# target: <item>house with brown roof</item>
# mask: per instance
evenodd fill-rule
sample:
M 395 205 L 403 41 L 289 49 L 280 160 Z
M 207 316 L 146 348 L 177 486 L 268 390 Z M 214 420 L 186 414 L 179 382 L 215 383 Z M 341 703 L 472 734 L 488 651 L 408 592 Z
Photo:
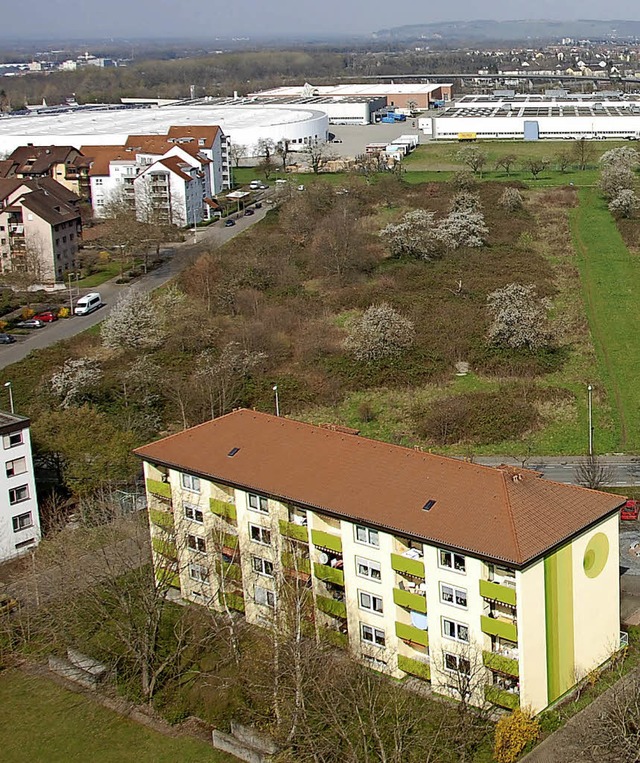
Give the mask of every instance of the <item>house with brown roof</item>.
M 134 181 L 136 213 L 139 220 L 146 222 L 159 221 L 181 227 L 194 226 L 205 218 L 205 209 L 204 200 L 206 196 L 205 175 L 200 169 L 200 164 L 181 158 L 177 155 L 169 154 L 147 166 L 137 175 Z
M 544 480 L 538 472 L 510 467 L 493 468 L 371 440 L 343 428 L 317 426 L 247 410 L 240 410 L 137 449 L 144 466 L 156 576 L 180 591 L 181 598 L 222 610 L 238 610 L 253 624 L 271 626 L 286 582 L 298 581 L 313 599 L 315 635 L 347 649 L 357 658 L 396 677 L 413 676 L 432 683 L 434 690 L 455 695 L 465 676 L 474 675 L 473 701 L 540 712 L 620 647 L 618 540 L 618 515 L 623 497 Z
M 88 177 L 89 163 L 79 150 L 71 146 L 40 146 L 28 145 L 16 148 L 5 160 L 12 165 L 3 167 L 4 177 L 18 177 L 26 179 L 51 178 L 85 200 L 90 202 Z

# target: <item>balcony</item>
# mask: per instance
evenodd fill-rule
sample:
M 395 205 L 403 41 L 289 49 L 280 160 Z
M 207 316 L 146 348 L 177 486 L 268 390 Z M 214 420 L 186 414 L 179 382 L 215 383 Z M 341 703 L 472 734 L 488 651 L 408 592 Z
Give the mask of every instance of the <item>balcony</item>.
M 398 668 L 406 673 L 407 673 L 425 680 L 431 680 L 430 668 L 430 664 L 399 654 L 398 657 Z
M 520 698 L 518 693 L 505 690 L 495 685 L 485 686 L 485 698 L 490 702 L 495 705 L 512 710 L 518 708 L 520 704 Z
M 170 500 L 172 496 L 170 484 L 150 478 L 146 480 L 146 487 L 148 492 L 153 495 L 162 498 Z
M 514 659 L 498 653 L 487 651 L 483 651 L 483 664 L 490 669 L 512 676 L 519 677 L 519 663 L 518 659 Z
M 422 595 L 397 588 L 393 588 L 393 597 L 394 601 L 397 605 L 405 608 L 411 610 L 426 614 L 427 610 L 426 596 Z
M 237 611 L 244 612 L 245 610 L 245 605 L 243 597 L 241 594 L 228 592 L 219 592 L 219 600 L 222 605 Z
M 344 573 L 342 569 L 340 569 L 326 565 L 315 563 L 314 566 L 314 575 L 318 578 L 327 582 L 333 583 L 340 586 L 344 586 Z
M 311 536 L 313 544 L 322 548 L 325 548 L 337 553 L 342 553 L 342 542 L 340 537 L 320 530 L 311 530 Z
M 218 574 L 225 580 L 242 581 L 242 572 L 239 564 L 232 562 L 227 562 L 221 561 L 217 566 Z
M 349 644 L 349 639 L 348 634 L 329 628 L 320 628 L 319 633 L 320 639 L 332 645 L 342 649 L 347 649 Z
M 289 552 L 283 552 L 281 557 L 282 564 L 285 569 L 310 575 L 311 571 L 311 563 L 309 558 Z
M 178 557 L 177 549 L 175 543 L 170 541 L 155 537 L 152 537 L 152 550 L 163 557 L 176 561 Z
M 506 619 L 493 618 L 483 615 L 481 617 L 481 630 L 486 634 L 500 637 L 512 642 L 516 643 L 518 639 L 517 632 L 517 627 L 515 623 Z
M 280 532 L 283 536 L 308 543 L 308 528 L 288 521 L 280 520 L 279 524 Z
M 230 555 L 233 555 L 238 547 L 239 543 L 238 536 L 231 533 L 222 533 L 218 535 L 214 532 L 213 539 L 214 537 L 214 542 L 218 540 L 224 552 L 225 549 L 232 552 Z
M 480 579 L 479 584 L 480 595 L 485 598 L 501 602 L 509 606 L 516 606 L 516 589 L 498 583 Z
M 425 647 L 429 645 L 428 631 L 419 629 L 414 626 L 398 622 L 395 625 L 396 635 L 402 640 Z
M 178 573 L 161 567 L 158 567 L 155 571 L 155 577 L 157 582 L 162 585 L 166 585 L 173 588 L 180 589 L 180 579 Z
M 344 602 L 320 595 L 316 596 L 316 605 L 318 609 L 326 614 L 343 619 L 347 619 L 347 610 Z
M 425 579 L 425 569 L 423 560 L 403 556 L 398 554 L 392 553 L 391 556 L 391 566 L 395 571 L 405 575 Z
M 166 511 L 162 511 L 154 509 L 149 509 L 149 516 L 152 523 L 166 532 L 174 532 L 174 519 L 172 514 Z
M 210 508 L 211 512 L 232 522 L 237 521 L 237 513 L 235 504 L 223 501 L 218 499 L 210 498 Z

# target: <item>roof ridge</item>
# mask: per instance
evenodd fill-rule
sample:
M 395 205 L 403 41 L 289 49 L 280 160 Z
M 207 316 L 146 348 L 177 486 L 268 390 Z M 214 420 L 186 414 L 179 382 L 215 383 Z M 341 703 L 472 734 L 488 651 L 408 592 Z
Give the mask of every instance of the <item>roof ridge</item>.
M 509 492 L 506 481 L 508 475 L 504 470 L 496 469 L 501 478 L 508 518 L 511 529 L 516 552 L 517 562 L 522 563 L 522 555 L 517 531 Z

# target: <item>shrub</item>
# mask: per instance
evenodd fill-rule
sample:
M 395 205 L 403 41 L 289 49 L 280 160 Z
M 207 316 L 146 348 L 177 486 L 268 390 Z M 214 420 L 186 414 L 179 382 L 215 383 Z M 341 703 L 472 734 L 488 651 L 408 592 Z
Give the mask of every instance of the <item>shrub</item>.
M 21 316 L 22 320 L 27 320 L 31 318 L 35 315 L 35 311 L 33 309 L 26 307 L 24 307 L 21 312 Z
M 488 309 L 493 319 L 489 331 L 489 343 L 514 349 L 526 348 L 536 350 L 548 343 L 550 338 L 547 326 L 547 313 L 551 305 L 547 299 L 538 297 L 535 285 L 526 285 L 512 283 L 491 293 L 487 298 Z
M 632 189 L 622 189 L 610 202 L 608 206 L 610 211 L 614 214 L 624 218 L 628 218 L 632 217 L 637 208 L 640 206 L 640 200 Z
M 66 307 L 63 307 L 58 310 L 58 318 L 68 318 L 70 314 L 70 310 Z
M 514 212 L 520 210 L 523 206 L 523 200 L 522 196 L 518 190 L 514 188 L 506 188 L 498 202 L 499 206 L 507 212 Z
M 6 321 L 0 321 L 0 332 L 4 332 L 8 325 L 8 322 Z
M 437 255 L 440 249 L 440 244 L 435 232 L 434 214 L 423 209 L 415 209 L 405 214 L 399 223 L 387 225 L 380 233 L 391 253 L 394 257 L 408 256 L 426 260 L 430 260 Z
M 449 211 L 458 213 L 481 212 L 482 206 L 480 199 L 476 194 L 465 191 L 460 191 L 454 195 L 451 201 Z
M 377 416 L 374 408 L 369 401 L 364 401 L 359 404 L 357 411 L 358 418 L 361 422 L 366 423 L 372 422 L 376 420 Z
M 482 212 L 478 210 L 453 210 L 445 218 L 441 220 L 436 230 L 436 236 L 446 248 L 455 250 L 462 247 L 478 248 L 484 246 L 488 232 Z
M 476 188 L 477 184 L 473 174 L 468 170 L 457 170 L 454 174 L 450 182 L 457 191 L 471 191 Z
M 538 738 L 540 731 L 539 722 L 517 708 L 513 713 L 500 719 L 496 725 L 494 743 L 494 756 L 497 763 L 515 763 L 526 746 Z
M 628 167 L 624 165 L 614 165 L 606 166 L 602 171 L 598 185 L 599 189 L 606 198 L 611 199 L 615 198 L 624 190 L 633 189 L 635 181 L 633 171 Z
M 353 319 L 348 326 L 349 335 L 344 343 L 345 349 L 359 361 L 372 362 L 399 355 L 413 345 L 415 333 L 413 323 L 402 316 L 387 303 L 370 306 L 360 318 Z

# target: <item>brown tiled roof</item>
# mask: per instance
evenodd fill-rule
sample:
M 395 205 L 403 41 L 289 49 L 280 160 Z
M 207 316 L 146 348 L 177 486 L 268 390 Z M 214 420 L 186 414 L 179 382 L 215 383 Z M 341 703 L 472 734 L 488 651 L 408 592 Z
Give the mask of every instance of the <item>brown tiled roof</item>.
M 170 156 L 159 160 L 159 163 L 165 166 L 186 182 L 190 182 L 192 178 L 188 173 L 183 170 L 192 168 L 177 156 Z
M 4 160 L 0 160 L 0 178 L 7 178 L 15 174 L 15 163 L 9 159 Z
M 468 553 L 522 567 L 614 511 L 625 501 L 622 497 L 544 480 L 534 472 L 509 468 L 493 468 L 379 442 L 249 410 L 240 410 L 135 450 L 143 459 L 324 511 L 331 514 Z M 428 512 L 422 509 L 428 501 L 436 501 Z M 239 449 L 234 456 L 228 456 L 234 447 Z
M 214 125 L 208 126 L 203 126 L 192 125 L 188 126 L 171 126 L 168 131 L 168 139 L 178 140 L 181 138 L 192 138 L 197 141 L 202 139 L 206 142 L 204 147 L 209 148 L 213 145 L 220 128 Z
M 195 138 L 192 142 L 181 143 L 176 140 L 171 140 L 165 135 L 130 135 L 125 145 L 126 150 L 132 154 L 145 153 L 161 157 L 173 148 L 177 146 L 188 154 L 196 158 L 202 163 L 210 163 L 211 160 L 204 156 L 200 156 L 200 149 Z
M 0 202 L 1 202 L 27 183 L 24 179 L 11 177 L 13 178 L 0 178 Z
M 89 146 L 81 148 L 82 153 L 91 160 L 89 172 L 89 176 L 105 176 L 109 175 L 109 165 L 111 161 L 126 161 L 135 163 L 135 156 L 125 150 L 124 146 L 99 145 L 101 146 Z
M 55 225 L 81 218 L 79 212 L 74 208 L 42 190 L 38 190 L 24 195 L 21 199 L 22 206 L 29 210 L 51 225 Z
M 77 149 L 71 146 L 20 146 L 14 150 L 8 158 L 16 164 L 15 172 L 18 174 L 34 174 L 39 175 L 48 173 L 53 165 L 67 162 L 72 153 L 72 160 L 77 153 Z
M 50 177 L 46 176 L 30 180 L 23 181 L 24 185 L 32 191 L 39 190 L 43 190 L 48 194 L 71 206 L 75 205 L 81 201 L 81 197 L 76 194 L 65 186 Z

